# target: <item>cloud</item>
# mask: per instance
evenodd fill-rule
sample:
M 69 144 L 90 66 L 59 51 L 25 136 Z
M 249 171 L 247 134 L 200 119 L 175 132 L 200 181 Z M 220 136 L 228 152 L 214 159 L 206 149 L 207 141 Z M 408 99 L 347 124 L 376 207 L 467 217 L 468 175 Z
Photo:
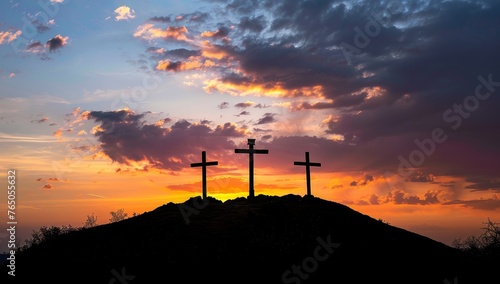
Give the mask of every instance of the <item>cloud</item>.
M 434 180 L 434 175 L 432 174 L 425 174 L 421 171 L 417 171 L 417 172 L 410 176 L 409 180 L 412 182 L 433 182 Z
M 191 41 L 187 38 L 188 30 L 185 26 L 170 26 L 165 29 L 159 28 L 154 28 L 154 24 L 146 23 L 146 24 L 139 26 L 134 33 L 134 37 L 139 37 L 150 41 L 154 39 L 165 39 L 163 40 L 171 39 L 179 41 L 184 41 L 189 42 Z
M 496 210 L 500 208 L 500 199 L 498 199 L 495 195 L 495 197 L 487 199 L 465 200 L 455 200 L 443 203 L 443 205 L 463 205 L 464 207 L 468 207 L 473 209 L 484 210 Z
M 30 22 L 37 28 L 38 33 L 42 33 L 51 29 L 51 26 L 55 25 L 55 21 L 54 19 L 50 20 L 46 23 L 41 22 L 37 19 L 35 19 Z
M 259 103 L 255 105 L 254 108 L 262 108 L 260 109 L 265 108 L 271 107 L 270 106 Z
M 226 43 L 230 42 L 230 40 L 228 37 L 230 30 L 229 28 L 225 27 L 220 27 L 215 31 L 205 31 L 201 33 L 201 37 L 203 38 L 204 37 L 215 39 L 221 39 Z
M 40 53 L 45 51 L 45 48 L 43 44 L 42 45 L 40 41 L 37 41 L 30 43 L 25 49 L 26 52 L 35 53 Z
M 282 137 L 273 132 L 273 139 L 264 142 L 274 147 L 279 144 L 286 149 L 293 151 L 284 141 L 292 145 L 309 146 L 348 169 L 399 172 L 401 159 L 408 160 L 420 153 L 424 153 L 420 163 L 413 169 L 404 169 L 410 182 L 431 182 L 441 175 L 464 177 L 482 176 L 485 182 L 470 182 L 468 190 L 498 190 L 496 182 L 486 182 L 499 177 L 500 167 L 500 137 L 495 130 L 500 124 L 497 107 L 500 103 L 499 91 L 500 67 L 495 60 L 498 56 L 500 22 L 497 16 L 500 12 L 500 3 L 492 0 L 468 1 L 309 1 L 303 0 L 279 2 L 257 0 L 253 1 L 212 1 L 207 3 L 206 11 L 216 19 L 202 24 L 191 22 L 188 14 L 169 17 L 170 22 L 185 29 L 175 36 L 166 37 L 165 23 L 150 21 L 143 24 L 137 30 L 140 39 L 176 39 L 178 35 L 187 38 L 177 43 L 188 45 L 189 49 L 198 51 L 196 62 L 203 63 L 206 58 L 212 60 L 216 68 L 210 68 L 211 76 L 203 81 L 203 90 L 209 93 L 218 93 L 236 96 L 253 96 L 286 98 L 293 115 L 314 117 L 322 132 L 303 131 L 305 137 L 294 136 Z M 170 57 L 154 59 L 156 64 L 161 60 L 177 72 L 188 72 L 193 69 L 179 67 L 190 57 L 178 58 Z M 231 42 L 219 42 L 212 38 L 221 26 L 230 28 Z M 441 129 L 446 142 L 432 142 L 434 129 Z M 154 46 L 168 50 L 170 42 L 156 41 Z M 220 21 L 216 17 L 222 13 L 228 21 Z M 334 165 L 326 164 L 329 169 L 344 170 Z M 260 137 L 271 133 L 253 131 Z M 208 30 L 207 37 L 201 37 L 202 32 Z M 423 152 L 422 147 L 428 147 L 429 151 Z M 284 114 L 279 121 L 286 122 Z M 334 137 L 342 141 L 330 141 Z M 426 174 L 416 174 L 420 170 Z
M 369 199 L 369 203 L 372 205 L 377 205 L 381 204 L 379 202 L 379 196 L 375 195 L 377 194 L 372 194 Z
M 203 60 L 198 57 L 191 57 L 187 60 L 182 62 L 180 61 L 161 60 L 157 63 L 156 70 L 171 71 L 177 72 L 181 71 L 192 70 L 201 70 L 201 69 L 213 67 L 215 64 L 214 62 L 208 59 Z
M 49 52 L 53 52 L 67 45 L 67 44 L 69 37 L 64 37 L 60 35 L 58 35 L 53 38 L 49 39 L 46 43 L 46 45 L 49 49 Z
M 224 109 L 229 108 L 229 102 L 222 102 L 222 103 L 218 105 L 219 110 L 220 109 Z
M 471 189 L 472 192 L 479 191 L 488 191 L 492 190 L 493 191 L 500 192 L 500 178 L 477 177 L 476 177 L 469 177 L 465 180 L 470 183 L 472 183 L 468 185 L 464 188 Z
M 240 113 L 236 115 L 238 117 L 244 115 L 250 115 L 250 112 L 246 111 L 244 111 L 240 112 Z
M 19 30 L 15 32 L 5 31 L 0 31 L 0 44 L 9 43 L 10 43 L 18 38 L 22 33 L 22 32 L 23 31 Z
M 53 186 L 50 184 L 46 184 L 41 188 L 44 189 L 53 189 Z
M 251 102 L 247 101 L 248 102 L 244 102 L 235 104 L 235 107 L 243 109 L 247 108 L 255 104 L 253 103 L 255 102 Z
M 154 16 L 149 19 L 149 21 L 155 22 L 166 23 L 170 23 L 171 21 L 171 20 L 170 16 Z
M 363 180 L 359 181 L 352 181 L 350 184 L 350 186 L 364 186 L 368 184 L 368 183 L 373 181 L 374 180 L 374 176 L 373 175 L 365 174 L 365 176 Z
M 427 191 L 422 198 L 418 196 L 409 194 L 401 190 L 394 190 L 389 192 L 385 199 L 384 203 L 390 202 L 396 204 L 422 205 L 435 204 L 439 204 L 440 200 L 438 199 L 439 191 Z
M 199 11 L 185 14 L 181 14 L 175 17 L 175 21 L 179 22 L 180 21 L 181 21 L 198 24 L 200 23 L 204 23 L 208 20 L 212 18 L 210 14 L 206 12 L 200 12 Z
M 272 113 L 266 113 L 257 121 L 256 125 L 259 125 L 272 123 L 277 121 L 275 117 L 278 114 Z
M 51 177 L 47 179 L 46 179 L 47 181 L 56 182 L 62 181 L 61 180 L 57 178 L 53 178 Z M 41 178 L 38 178 L 34 181 L 45 181 L 46 180 L 45 179 Z
M 43 118 L 36 120 L 31 120 L 31 123 L 35 122 L 40 123 L 42 123 L 48 121 L 48 118 L 47 117 L 43 117 Z
M 205 31 L 201 33 L 201 37 L 221 38 L 227 37 L 229 33 L 230 29 L 226 27 L 221 27 L 215 31 Z
M 62 129 L 57 129 L 57 130 L 53 132 L 53 135 L 57 137 L 58 138 L 62 138 L 63 133 Z
M 129 7 L 124 5 L 115 9 L 114 11 L 116 15 L 115 18 L 116 21 L 127 20 L 135 18 L 135 11 Z
M 248 31 L 255 33 L 259 33 L 263 31 L 267 25 L 267 21 L 263 15 L 258 15 L 260 16 L 256 16 L 248 17 L 246 16 L 241 18 L 239 23 L 238 26 L 241 30 Z
M 94 128 L 93 133 L 100 143 L 102 153 L 113 161 L 121 164 L 130 166 L 135 163 L 144 163 L 151 168 L 176 171 L 189 167 L 194 158 L 203 150 L 208 152 L 217 157 L 226 151 L 232 151 L 235 146 L 231 139 L 243 136 L 247 130 L 232 123 L 227 123 L 213 127 L 205 123 L 193 123 L 186 120 L 178 120 L 169 127 L 146 122 L 145 117 L 146 113 L 137 114 L 130 110 L 121 110 L 117 111 L 88 111 L 83 113 L 85 118 L 100 123 Z

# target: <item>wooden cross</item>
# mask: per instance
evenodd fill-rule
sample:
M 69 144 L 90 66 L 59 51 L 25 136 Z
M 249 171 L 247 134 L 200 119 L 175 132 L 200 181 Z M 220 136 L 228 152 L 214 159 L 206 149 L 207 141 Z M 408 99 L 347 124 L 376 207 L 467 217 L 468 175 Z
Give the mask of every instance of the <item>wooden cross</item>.
M 235 149 L 235 153 L 244 153 L 249 154 L 249 196 L 250 198 L 254 197 L 254 154 L 268 154 L 268 150 L 254 149 L 255 141 L 255 139 L 248 139 L 248 141 L 249 149 Z
M 207 166 L 218 165 L 218 161 L 208 162 L 206 160 L 206 151 L 202 151 L 202 162 L 200 163 L 191 163 L 191 167 L 202 167 L 202 191 L 203 199 L 206 199 L 207 195 L 206 176 L 206 168 Z
M 293 165 L 297 165 L 306 166 L 306 172 L 307 190 L 307 195 L 310 196 L 311 196 L 311 191 L 310 172 L 310 166 L 321 167 L 321 163 L 316 163 L 310 162 L 309 156 L 309 152 L 305 152 L 305 156 L 306 160 L 305 162 L 299 162 L 295 161 Z

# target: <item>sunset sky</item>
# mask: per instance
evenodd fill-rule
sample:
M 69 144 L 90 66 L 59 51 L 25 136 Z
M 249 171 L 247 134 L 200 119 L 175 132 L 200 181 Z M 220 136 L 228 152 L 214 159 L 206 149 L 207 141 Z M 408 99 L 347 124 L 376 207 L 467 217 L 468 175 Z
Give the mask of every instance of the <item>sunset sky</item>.
M 217 166 L 208 167 L 208 195 L 223 200 L 248 196 L 248 155 L 234 153 L 234 148 L 247 148 L 247 138 L 256 138 L 255 149 L 269 149 L 269 154 L 255 156 L 255 195 L 306 194 L 305 167 L 294 165 L 294 161 L 304 161 L 306 150 L 321 167 L 311 168 L 313 196 L 341 203 L 369 216 L 449 244 L 456 238 L 480 234 L 487 219 L 500 223 L 500 2 L 496 0 L 458 1 L 353 1 L 314 0 L 100 1 L 54 0 L 28 1 L 0 1 L 0 154 L 1 178 L 7 185 L 7 170 L 16 169 L 18 237 L 23 239 L 40 226 L 83 225 L 87 215 L 96 214 L 99 224 L 109 223 L 110 212 L 123 207 L 128 214 L 150 211 L 169 202 L 182 202 L 201 193 L 201 168 L 191 168 L 189 164 L 201 161 L 201 151 L 206 151 L 208 161 L 219 161 Z M 6 213 L 2 213 L 0 240 L 5 240 Z M 7 209 L 6 185 L 0 197 L 2 212 Z

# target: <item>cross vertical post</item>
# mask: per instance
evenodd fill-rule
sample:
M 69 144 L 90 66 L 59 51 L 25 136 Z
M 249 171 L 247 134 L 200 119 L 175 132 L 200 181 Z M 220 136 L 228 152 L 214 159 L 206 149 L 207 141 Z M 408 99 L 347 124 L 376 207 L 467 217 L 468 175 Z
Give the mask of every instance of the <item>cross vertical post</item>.
M 310 152 L 305 152 L 305 157 L 306 161 L 304 162 L 299 162 L 295 161 L 293 165 L 297 165 L 306 166 L 306 174 L 307 192 L 307 196 L 311 196 L 311 190 L 310 171 L 310 167 L 313 166 L 317 167 L 321 167 L 321 163 L 316 163 L 310 162 L 309 153 Z
M 206 174 L 206 167 L 209 166 L 214 165 L 218 165 L 218 161 L 208 162 L 206 160 L 206 151 L 202 151 L 202 162 L 200 163 L 193 163 L 192 162 L 191 167 L 202 167 L 202 198 L 205 199 L 206 199 L 207 195 Z
M 255 194 L 254 193 L 254 154 L 268 154 L 268 150 L 254 149 L 255 141 L 255 139 L 248 139 L 248 143 L 249 149 L 235 149 L 235 153 L 244 153 L 249 154 L 249 198 L 253 198 Z

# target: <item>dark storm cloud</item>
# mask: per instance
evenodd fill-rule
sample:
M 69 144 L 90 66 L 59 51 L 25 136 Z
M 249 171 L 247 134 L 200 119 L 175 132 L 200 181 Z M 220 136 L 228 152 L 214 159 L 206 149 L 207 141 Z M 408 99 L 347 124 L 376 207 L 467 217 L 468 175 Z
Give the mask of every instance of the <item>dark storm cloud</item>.
M 473 184 L 469 184 L 464 188 L 471 189 L 471 191 L 486 191 L 490 190 L 493 191 L 500 192 L 500 178 L 494 178 L 496 179 L 489 178 L 473 177 L 469 177 L 466 181 Z
M 492 73 L 494 82 L 500 81 L 500 69 L 494 58 L 499 58 L 496 48 L 500 43 L 499 31 L 500 23 L 497 15 L 500 10 L 500 4 L 494 1 L 460 2 L 446 1 L 410 2 L 404 8 L 397 2 L 380 2 L 368 1 L 345 4 L 332 1 L 285 1 L 267 7 L 272 21 L 271 28 L 278 32 L 285 29 L 290 31 L 287 35 L 267 37 L 243 38 L 240 45 L 224 49 L 238 61 L 243 73 L 236 76 L 230 73 L 223 75 L 222 81 L 237 84 L 257 83 L 263 85 L 272 85 L 279 81 L 284 88 L 291 90 L 319 85 L 323 87 L 324 96 L 333 102 L 304 103 L 301 108 L 310 109 L 347 108 L 334 124 L 329 125 L 329 133 L 356 136 L 359 140 L 373 139 L 381 136 L 420 132 L 444 125 L 443 112 L 462 102 L 468 95 L 473 95 L 480 75 L 485 78 Z M 249 14 L 249 6 L 256 7 L 252 16 L 241 16 L 242 22 L 259 14 L 264 1 L 254 1 L 248 4 L 241 1 L 230 1 L 227 9 Z M 498 102 L 498 97 L 490 97 L 491 103 L 481 105 L 481 113 L 470 121 L 479 124 L 488 118 L 491 123 L 500 123 L 499 115 L 490 116 L 494 112 L 493 101 Z M 343 43 L 355 47 L 360 53 L 350 54 L 344 47 Z
M 221 7 L 225 16 L 232 19 L 235 30 L 231 32 L 231 42 L 210 47 L 224 54 L 228 68 L 217 69 L 220 82 L 233 86 L 250 87 L 255 84 L 270 89 L 277 86 L 289 91 L 288 96 L 304 98 L 304 89 L 320 87 L 320 96 L 313 94 L 320 102 L 305 102 L 297 106 L 296 110 L 320 110 L 324 118 L 325 134 L 336 134 L 344 137 L 343 143 L 322 150 L 344 156 L 336 150 L 351 144 L 357 151 L 347 151 L 358 163 L 357 167 L 348 159 L 343 160 L 348 168 L 384 169 L 397 173 L 401 157 L 407 161 L 415 158 L 415 150 L 424 153 L 416 167 L 425 167 L 436 176 L 445 174 L 469 177 L 484 175 L 489 179 L 499 177 L 500 167 L 500 140 L 498 106 L 500 102 L 500 54 L 500 2 L 493 0 L 463 1 L 316 1 L 304 0 L 282 1 L 252 0 L 231 0 L 227 1 L 210 1 L 214 6 Z M 474 183 L 468 188 L 475 190 L 499 188 L 494 184 Z M 203 31 L 217 31 L 221 23 L 207 21 Z M 432 132 L 436 129 L 441 129 L 443 141 L 437 143 Z M 273 122 L 274 116 L 261 117 L 260 122 Z M 427 181 L 427 176 L 413 177 L 413 181 Z M 280 139 L 276 137 L 270 143 L 278 143 Z M 295 136 L 289 140 L 301 140 Z M 322 140 L 318 145 L 328 144 Z M 412 173 L 405 177 L 412 179 Z
M 175 58 L 182 59 L 186 59 L 192 56 L 197 56 L 201 55 L 201 52 L 198 50 L 191 50 L 183 48 L 178 48 L 180 49 L 175 49 L 169 50 L 164 52 L 164 55 L 170 58 L 170 57 Z
M 265 29 L 267 22 L 264 16 L 262 15 L 258 15 L 260 16 L 248 17 L 242 17 L 238 26 L 241 30 L 247 30 L 255 33 L 259 33 L 263 31 Z
M 445 205 L 462 205 L 465 207 L 469 207 L 473 209 L 488 210 L 496 210 L 500 208 L 500 199 L 494 198 L 489 199 L 469 200 L 455 200 L 443 203 Z
M 119 122 L 126 121 L 131 122 L 134 124 L 138 124 L 141 120 L 143 118 L 144 114 L 135 114 L 132 112 L 128 110 L 120 110 L 118 111 L 90 111 L 88 115 L 89 119 L 93 119 L 97 122 L 109 121 L 112 122 Z
M 198 123 L 192 123 L 186 120 L 178 120 L 170 127 L 164 127 L 160 125 L 147 123 L 144 119 L 144 114 L 136 114 L 128 109 L 119 111 L 92 111 L 88 113 L 87 118 L 100 124 L 100 129 L 94 133 L 100 143 L 101 151 L 113 161 L 125 165 L 129 165 L 133 162 L 147 162 L 149 167 L 177 171 L 189 166 L 193 155 L 202 150 L 210 151 L 213 155 L 220 154 L 225 151 L 234 149 L 235 145 L 229 138 L 244 136 L 245 130 L 231 123 L 227 123 L 211 128 L 208 124 Z

